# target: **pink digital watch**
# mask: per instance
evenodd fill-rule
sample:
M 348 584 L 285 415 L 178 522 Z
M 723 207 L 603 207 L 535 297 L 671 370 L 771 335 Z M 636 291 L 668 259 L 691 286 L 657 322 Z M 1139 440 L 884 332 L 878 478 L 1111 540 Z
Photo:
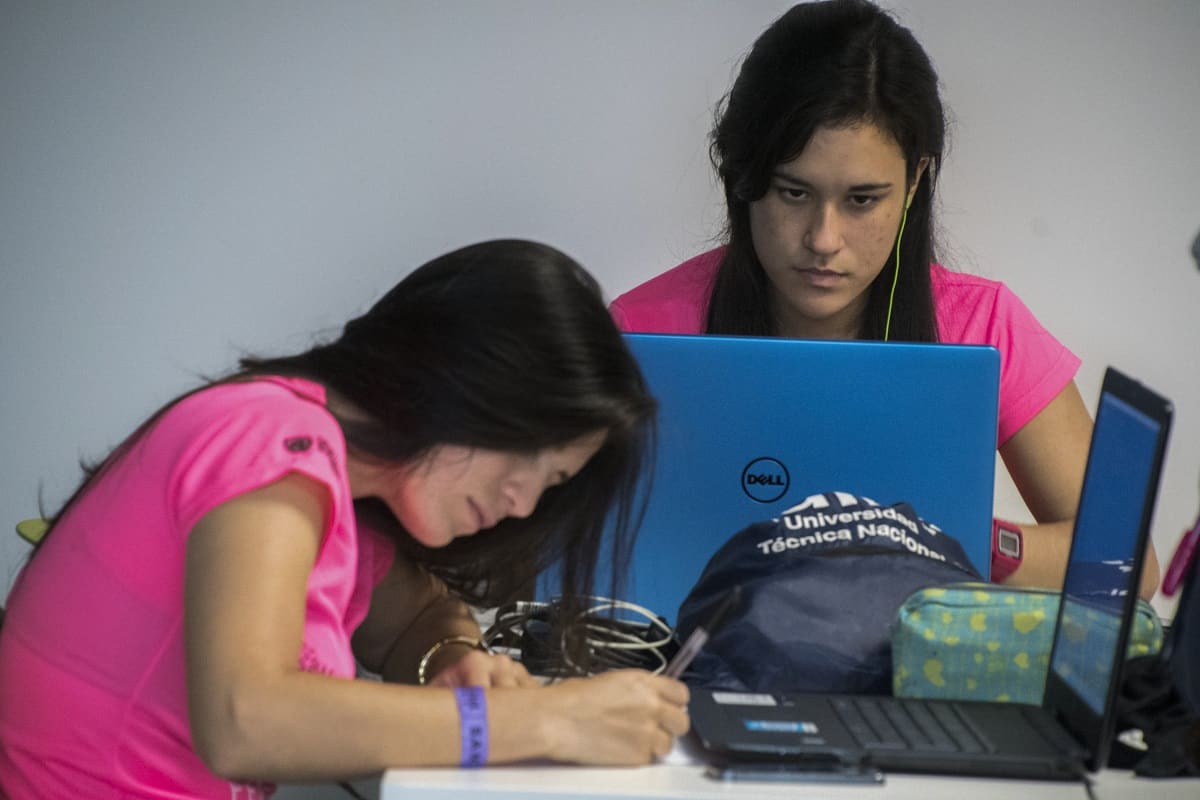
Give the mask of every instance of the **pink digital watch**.
M 1011 575 L 1021 564 L 1023 555 L 1023 540 L 1021 528 L 1014 523 L 994 518 L 992 532 L 991 581 L 995 583 L 1001 583 Z

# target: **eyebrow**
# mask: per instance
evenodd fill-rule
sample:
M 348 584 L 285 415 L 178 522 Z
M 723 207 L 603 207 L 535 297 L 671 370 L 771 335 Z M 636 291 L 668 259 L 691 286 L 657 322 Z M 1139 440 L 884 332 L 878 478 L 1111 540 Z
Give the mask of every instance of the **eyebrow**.
M 849 193 L 860 193 L 887 190 L 894 188 L 894 184 L 889 182 L 881 182 L 877 183 L 869 183 L 855 184 L 847 188 Z M 780 171 L 773 172 L 773 177 L 784 182 L 800 187 L 807 188 L 811 188 L 810 183 Z

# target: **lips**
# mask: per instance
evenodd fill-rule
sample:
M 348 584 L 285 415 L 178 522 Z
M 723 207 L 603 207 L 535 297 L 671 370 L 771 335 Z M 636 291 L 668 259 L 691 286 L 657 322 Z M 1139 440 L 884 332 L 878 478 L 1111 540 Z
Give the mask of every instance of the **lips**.
M 491 527 L 495 524 L 495 520 L 491 519 L 473 499 L 468 498 L 468 503 L 476 522 L 476 531 L 483 530 Z
M 802 280 L 813 286 L 821 288 L 831 288 L 840 284 L 846 280 L 846 276 L 841 273 L 832 270 L 818 269 L 800 269 L 796 271 Z

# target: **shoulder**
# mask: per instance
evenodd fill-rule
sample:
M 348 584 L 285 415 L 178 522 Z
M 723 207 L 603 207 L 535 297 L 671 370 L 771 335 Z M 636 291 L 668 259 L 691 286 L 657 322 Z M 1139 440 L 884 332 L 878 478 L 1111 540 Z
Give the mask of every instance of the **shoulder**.
M 167 426 L 203 427 L 214 424 L 242 424 L 258 426 L 286 425 L 298 421 L 321 425 L 337 425 L 325 406 L 326 395 L 323 387 L 313 382 L 301 379 L 274 377 L 267 377 L 213 385 L 200 390 L 184 398 L 164 415 L 163 424 Z
M 323 406 L 326 399 L 325 388 L 319 384 L 305 379 L 274 376 L 265 376 L 214 384 L 203 388 L 186 397 L 180 404 L 191 403 L 200 406 L 219 407 L 229 405 L 235 406 L 246 403 L 298 407 Z
M 665 333 L 702 333 L 713 281 L 726 249 L 722 247 L 698 255 L 620 295 L 609 307 L 620 329 L 627 331 Z
M 953 344 L 983 344 L 998 347 L 1003 359 L 1019 358 L 1026 361 L 1035 356 L 1040 359 L 1056 360 L 1066 349 L 1039 321 L 1025 303 L 1002 282 L 951 271 L 937 265 L 931 265 L 931 279 L 941 342 Z
M 948 269 L 938 264 L 930 264 L 931 284 L 941 340 L 948 343 L 965 344 L 995 344 L 996 326 L 1008 327 L 1015 317 L 1028 317 L 1032 320 L 1032 315 L 1018 297 L 1002 282 Z
M 967 299 L 994 304 L 996 296 L 1007 289 L 1002 282 L 966 273 L 954 271 L 934 262 L 930 267 L 930 280 L 936 306 L 940 315 L 944 307 Z
M 339 423 L 325 406 L 325 390 L 318 384 L 304 380 L 269 377 L 214 385 L 188 396 L 167 413 L 155 433 L 159 437 L 183 437 L 187 450 L 194 453 L 220 451 L 228 452 L 261 453 L 260 458 L 281 448 L 292 453 L 303 453 L 313 446 L 340 455 L 345 449 Z
M 324 389 L 311 382 L 269 378 L 211 386 L 185 398 L 168 411 L 150 431 L 141 449 L 169 471 L 167 492 L 185 520 L 191 523 L 209 508 L 236 495 L 273 482 L 289 472 L 297 472 L 326 485 L 337 493 L 344 480 L 346 449 L 340 426 L 324 405 Z
M 1000 353 L 1000 386 L 998 442 L 1002 444 L 1038 413 L 1072 380 L 1080 365 L 1080 359 L 1042 325 L 1025 303 L 1002 282 L 948 270 L 936 264 L 931 266 L 931 280 L 941 342 L 953 344 L 993 345 Z

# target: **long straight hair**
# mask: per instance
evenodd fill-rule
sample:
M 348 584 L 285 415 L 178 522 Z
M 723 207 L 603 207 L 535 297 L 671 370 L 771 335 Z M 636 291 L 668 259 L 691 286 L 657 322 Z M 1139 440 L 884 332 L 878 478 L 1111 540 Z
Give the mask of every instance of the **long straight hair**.
M 626 572 L 641 507 L 635 507 L 638 479 L 652 453 L 655 406 L 633 357 L 608 314 L 597 283 L 580 265 L 553 247 L 523 240 L 497 240 L 470 246 L 441 256 L 413 271 L 365 313 L 346 324 L 338 338 L 295 355 L 243 359 L 238 370 L 171 401 L 140 426 L 99 465 L 88 469 L 76 492 L 53 517 L 50 532 L 77 499 L 168 410 L 185 397 L 212 385 L 273 375 L 305 378 L 319 383 L 365 413 L 365 418 L 337 418 L 351 453 L 366 460 L 406 465 L 418 463 L 442 443 L 525 454 L 562 445 L 599 430 L 608 432 L 602 447 L 574 478 L 546 490 L 531 517 L 506 519 L 491 529 L 438 548 L 428 548 L 411 539 L 381 501 L 370 499 L 355 503 L 359 518 L 394 539 L 399 551 L 437 575 L 468 602 L 489 608 L 512 600 L 552 563 L 561 563 L 562 591 L 569 607 L 592 589 L 607 521 L 613 523 L 610 547 L 603 555 L 612 562 L 614 585 Z
M 934 67 L 914 36 L 881 9 L 864 0 L 831 0 L 795 5 L 761 34 L 744 60 L 732 88 L 718 108 L 709 154 L 723 185 L 726 203 L 728 245 L 714 282 L 706 323 L 707 332 L 767 336 L 779 334 L 768 303 L 768 280 L 752 244 L 748 205 L 766 195 L 774 169 L 800 155 L 817 129 L 872 124 L 893 137 L 905 157 L 907 182 L 911 186 L 922 158 L 929 164 L 908 208 L 889 339 L 936 342 L 938 337 L 929 272 L 934 257 L 933 202 L 937 174 L 945 144 L 945 120 Z M 883 339 L 894 270 L 885 266 L 870 290 L 860 338 Z

